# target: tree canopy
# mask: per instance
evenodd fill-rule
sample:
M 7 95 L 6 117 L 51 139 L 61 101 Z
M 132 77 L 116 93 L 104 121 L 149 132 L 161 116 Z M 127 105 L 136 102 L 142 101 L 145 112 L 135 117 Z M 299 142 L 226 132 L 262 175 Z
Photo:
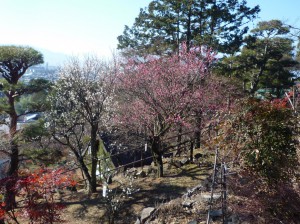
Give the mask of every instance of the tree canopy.
M 236 75 L 244 81 L 249 83 L 250 85 L 249 89 L 250 93 L 254 93 L 258 88 L 273 88 L 277 90 L 289 87 L 292 83 L 291 78 L 295 75 L 291 72 L 291 68 L 297 64 L 294 58 L 293 51 L 294 50 L 293 41 L 288 35 L 290 31 L 289 27 L 278 20 L 267 21 L 259 22 L 256 28 L 252 30 L 250 35 L 245 38 L 246 43 L 243 47 L 240 54 L 223 59 L 222 63 L 226 68 L 222 70 L 233 76 Z
M 13 84 L 17 84 L 18 81 L 26 71 L 31 66 L 43 63 L 43 55 L 38 51 L 30 47 L 16 46 L 0 46 L 0 74 L 6 79 L 8 83 Z
M 242 42 L 244 34 L 248 31 L 248 27 L 244 25 L 255 18 L 260 10 L 258 6 L 252 8 L 248 7 L 246 1 L 232 0 L 203 0 L 199 1 L 193 0 L 155 0 L 149 3 L 149 7 L 141 10 L 132 27 L 126 26 L 122 35 L 118 36 L 118 49 L 122 49 L 130 53 L 132 51 L 136 54 L 155 54 L 159 55 L 178 51 L 181 42 L 185 41 L 188 46 L 188 50 L 191 45 L 205 45 L 211 47 L 220 52 L 232 53 L 238 50 Z

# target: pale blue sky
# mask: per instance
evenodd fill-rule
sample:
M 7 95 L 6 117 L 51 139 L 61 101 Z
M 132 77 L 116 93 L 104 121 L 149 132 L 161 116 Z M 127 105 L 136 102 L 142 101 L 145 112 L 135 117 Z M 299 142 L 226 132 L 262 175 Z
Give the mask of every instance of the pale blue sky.
M 300 0 L 247 0 L 248 4 L 248 6 L 252 6 L 259 5 L 261 9 L 261 13 L 260 11 L 259 16 L 260 18 L 256 20 L 258 21 L 276 19 L 278 19 L 288 23 L 288 24 L 299 27 L 300 29 Z
M 139 12 L 139 9 L 147 6 L 151 0 L 0 0 L 0 5 L 1 9 L 0 16 L 0 45 L 8 44 L 27 45 L 67 54 L 80 55 L 88 53 L 95 53 L 102 56 L 109 56 L 116 47 L 117 43 L 117 36 L 122 34 L 125 25 L 131 26 Z M 253 6 L 257 4 L 261 6 L 260 20 L 279 19 L 286 20 L 291 24 L 300 27 L 300 0 L 248 0 L 248 5 Z
M 48 50 L 70 54 L 75 54 L 96 53 L 102 55 L 110 55 L 112 50 L 116 48 L 118 35 L 122 34 L 124 25 L 133 23 L 135 18 L 138 14 L 141 7 L 146 7 L 151 0 L 0 0 L 0 24 L 1 29 L 0 34 L 0 44 L 9 44 L 28 45 L 36 47 L 44 48 Z

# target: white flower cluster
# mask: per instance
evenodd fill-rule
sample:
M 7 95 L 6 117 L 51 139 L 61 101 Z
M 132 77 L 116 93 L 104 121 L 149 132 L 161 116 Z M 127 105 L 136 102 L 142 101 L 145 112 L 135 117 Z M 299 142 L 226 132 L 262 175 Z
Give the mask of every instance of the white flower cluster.
M 73 127 L 79 124 L 96 124 L 100 127 L 107 126 L 115 110 L 114 91 L 114 84 L 116 69 L 113 68 L 106 63 L 94 57 L 88 57 L 82 63 L 79 59 L 73 58 L 65 66 L 61 68 L 59 72 L 60 78 L 55 85 L 53 93 L 49 98 L 52 108 L 49 114 L 49 121 L 52 122 L 52 126 L 62 129 L 67 129 L 71 131 Z

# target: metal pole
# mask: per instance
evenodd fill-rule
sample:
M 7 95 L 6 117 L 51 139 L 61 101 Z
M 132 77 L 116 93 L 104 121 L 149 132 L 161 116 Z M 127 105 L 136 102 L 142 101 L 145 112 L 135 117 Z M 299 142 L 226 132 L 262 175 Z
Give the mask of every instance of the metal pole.
M 221 174 L 221 182 L 222 192 L 221 190 L 222 194 L 222 214 L 223 224 L 226 223 L 226 207 L 227 193 L 226 176 L 226 164 L 224 163 L 222 163 Z
M 295 86 L 292 87 L 293 93 L 293 102 L 294 108 L 296 108 L 295 101 Z
M 215 160 L 214 164 L 213 177 L 211 187 L 211 195 L 209 208 L 208 213 L 206 224 L 209 224 L 210 222 L 210 212 L 212 207 L 213 195 L 214 187 L 216 172 L 217 157 L 218 155 L 218 147 L 216 147 L 215 154 Z

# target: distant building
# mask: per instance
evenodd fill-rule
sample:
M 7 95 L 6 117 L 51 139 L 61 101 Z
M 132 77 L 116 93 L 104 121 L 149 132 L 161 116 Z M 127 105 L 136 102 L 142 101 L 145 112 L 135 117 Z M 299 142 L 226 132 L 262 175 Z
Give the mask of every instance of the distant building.
M 58 67 L 54 66 L 49 66 L 47 62 L 45 65 L 41 65 L 33 66 L 27 69 L 26 73 L 22 76 L 21 80 L 24 82 L 28 82 L 32 79 L 42 78 L 45 79 L 52 81 L 56 81 L 58 78 L 58 73 L 57 75 Z
M 40 118 L 42 117 L 42 113 L 36 112 L 38 113 L 31 113 L 18 117 L 17 126 L 17 130 L 23 129 L 22 128 L 26 125 L 27 125 L 36 121 Z M 0 124 L 0 134 L 8 134 L 9 132 L 9 126 L 5 124 Z M 6 118 L 5 120 L 8 125 L 9 119 L 10 118 Z M 0 158 L 1 160 L 1 156 Z

